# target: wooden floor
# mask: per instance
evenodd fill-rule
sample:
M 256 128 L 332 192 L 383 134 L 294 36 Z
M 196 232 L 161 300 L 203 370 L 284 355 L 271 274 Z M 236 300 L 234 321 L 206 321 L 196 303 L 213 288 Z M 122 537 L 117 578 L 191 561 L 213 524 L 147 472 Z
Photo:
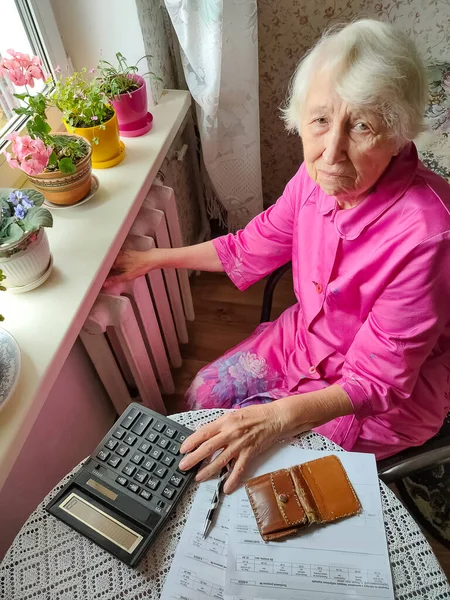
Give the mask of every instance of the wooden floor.
M 186 407 L 183 400 L 184 393 L 198 370 L 247 337 L 259 323 L 264 282 L 257 283 L 244 293 L 238 291 L 224 274 L 203 273 L 191 278 L 191 284 L 196 315 L 196 320 L 188 325 L 190 343 L 182 347 L 183 366 L 174 373 L 176 391 L 174 395 L 164 398 L 169 414 L 185 411 Z M 291 281 L 291 277 L 288 273 L 279 283 L 275 292 L 272 316 L 277 317 L 284 310 L 295 302 Z M 450 551 L 425 532 L 426 536 L 448 577 L 450 577 Z

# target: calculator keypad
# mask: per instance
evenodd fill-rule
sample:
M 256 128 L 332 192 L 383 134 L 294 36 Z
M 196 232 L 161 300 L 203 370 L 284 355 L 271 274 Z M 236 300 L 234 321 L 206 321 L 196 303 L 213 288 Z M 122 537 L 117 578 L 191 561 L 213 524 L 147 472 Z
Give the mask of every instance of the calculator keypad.
M 96 450 L 95 459 L 108 474 L 107 478 L 114 482 L 116 487 L 122 489 L 124 494 L 128 495 L 145 504 L 152 510 L 162 515 L 166 514 L 184 490 L 185 484 L 193 476 L 179 470 L 179 463 L 181 459 L 180 448 L 187 436 L 185 428 L 148 409 L 135 405 L 127 409 Z

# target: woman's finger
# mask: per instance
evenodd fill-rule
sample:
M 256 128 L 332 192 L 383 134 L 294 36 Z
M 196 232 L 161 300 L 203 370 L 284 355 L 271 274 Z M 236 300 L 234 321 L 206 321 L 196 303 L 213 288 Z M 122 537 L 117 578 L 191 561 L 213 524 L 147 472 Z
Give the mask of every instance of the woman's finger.
M 225 494 L 229 494 L 233 492 L 237 487 L 241 481 L 246 468 L 253 454 L 252 449 L 242 450 L 236 461 L 224 485 L 223 490 Z
M 222 429 L 221 424 L 223 417 L 221 417 L 210 424 L 204 425 L 186 439 L 183 443 L 179 451 L 184 454 L 191 452 L 200 445 L 214 436 Z
M 222 469 L 234 459 L 238 451 L 239 450 L 234 451 L 229 448 L 226 448 L 212 461 L 207 465 L 200 470 L 196 476 L 196 482 L 205 481 L 208 479 L 221 472 Z
M 216 435 L 206 441 L 186 456 L 180 461 L 179 466 L 182 470 L 188 470 L 205 459 L 211 456 L 216 452 L 224 447 L 227 442 L 226 437 L 222 434 Z

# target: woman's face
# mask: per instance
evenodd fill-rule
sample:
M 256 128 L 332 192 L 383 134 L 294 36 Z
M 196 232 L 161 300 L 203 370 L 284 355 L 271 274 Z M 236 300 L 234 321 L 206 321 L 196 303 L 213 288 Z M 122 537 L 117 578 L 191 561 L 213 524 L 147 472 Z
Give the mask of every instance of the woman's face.
M 342 207 L 347 208 L 352 206 L 367 195 L 386 168 L 391 160 L 399 151 L 398 142 L 390 136 L 386 127 L 380 119 L 372 113 L 363 111 L 352 107 L 343 102 L 334 90 L 333 77 L 322 71 L 313 78 L 305 103 L 301 128 L 306 168 L 311 178 L 330 196 L 335 196 Z

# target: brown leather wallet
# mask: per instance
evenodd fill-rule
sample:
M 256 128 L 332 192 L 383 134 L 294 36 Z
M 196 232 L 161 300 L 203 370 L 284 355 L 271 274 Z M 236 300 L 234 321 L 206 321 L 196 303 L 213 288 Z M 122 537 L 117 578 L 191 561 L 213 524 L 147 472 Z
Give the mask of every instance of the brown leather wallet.
M 289 468 L 271 472 L 249 480 L 245 486 L 262 538 L 267 542 L 296 532 L 315 523 L 322 524 L 331 522 L 341 518 L 355 515 L 361 511 L 361 504 L 338 457 L 330 455 Z

